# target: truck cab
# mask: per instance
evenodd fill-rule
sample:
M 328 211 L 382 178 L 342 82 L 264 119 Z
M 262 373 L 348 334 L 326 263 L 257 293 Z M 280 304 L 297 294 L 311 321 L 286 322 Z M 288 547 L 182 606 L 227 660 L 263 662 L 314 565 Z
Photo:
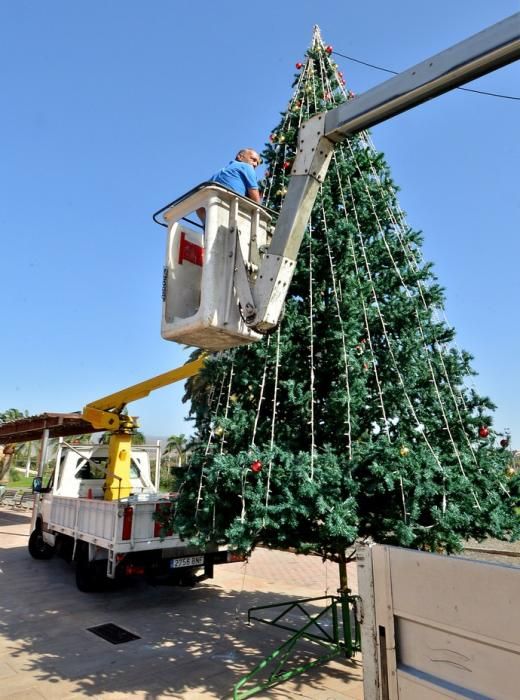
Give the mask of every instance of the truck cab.
M 71 445 L 61 449 L 58 455 L 55 468 L 45 491 L 51 492 L 55 495 L 80 498 L 104 498 L 104 484 L 108 469 L 108 445 Z M 154 494 L 157 488 L 152 481 L 150 465 L 150 454 L 147 448 L 133 446 L 131 455 L 130 478 L 132 489 L 132 495 L 140 496 Z

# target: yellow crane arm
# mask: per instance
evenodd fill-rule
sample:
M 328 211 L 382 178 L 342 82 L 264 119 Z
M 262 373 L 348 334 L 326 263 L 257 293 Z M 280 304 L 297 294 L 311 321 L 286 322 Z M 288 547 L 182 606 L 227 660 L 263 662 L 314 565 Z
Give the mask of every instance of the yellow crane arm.
M 202 354 L 198 359 L 182 366 L 109 395 L 87 404 L 83 410 L 82 417 L 97 429 L 110 431 L 109 449 L 107 471 L 104 486 L 104 499 L 110 501 L 128 497 L 132 492 L 132 486 L 130 474 L 132 441 L 132 434 L 137 425 L 137 420 L 133 417 L 125 415 L 122 412 L 127 403 L 146 397 L 154 390 L 197 374 L 205 362 L 206 355 Z
M 121 416 L 121 412 L 127 403 L 146 397 L 153 391 L 197 374 L 203 365 L 207 354 L 203 354 L 197 359 L 182 366 L 116 392 L 89 403 L 83 409 L 82 417 L 96 428 L 103 430 L 117 431 L 123 423 L 127 424 L 129 416 Z M 131 419 L 133 423 L 135 428 L 135 421 Z

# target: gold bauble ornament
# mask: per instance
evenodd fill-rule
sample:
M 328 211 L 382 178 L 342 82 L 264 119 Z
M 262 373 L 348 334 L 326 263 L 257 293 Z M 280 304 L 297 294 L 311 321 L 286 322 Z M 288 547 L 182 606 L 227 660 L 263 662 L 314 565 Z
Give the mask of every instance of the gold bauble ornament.
M 409 448 L 405 446 L 402 446 L 400 449 L 400 454 L 402 457 L 406 457 L 409 453 Z

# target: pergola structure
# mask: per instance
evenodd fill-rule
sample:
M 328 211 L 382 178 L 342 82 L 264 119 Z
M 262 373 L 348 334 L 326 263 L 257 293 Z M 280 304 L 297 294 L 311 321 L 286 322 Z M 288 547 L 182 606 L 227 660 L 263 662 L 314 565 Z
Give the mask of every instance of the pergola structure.
M 99 432 L 99 429 L 93 427 L 91 423 L 83 419 L 82 414 L 78 413 L 46 413 L 36 416 L 26 417 L 0 424 L 0 445 L 40 440 L 46 431 L 49 438 L 62 437 Z

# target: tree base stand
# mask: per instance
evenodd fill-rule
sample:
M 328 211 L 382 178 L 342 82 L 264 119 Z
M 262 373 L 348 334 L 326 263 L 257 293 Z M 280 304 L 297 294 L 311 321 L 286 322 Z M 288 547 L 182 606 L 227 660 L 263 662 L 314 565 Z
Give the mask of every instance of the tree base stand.
M 233 700 L 243 700 L 302 673 L 315 666 L 324 663 L 337 656 L 343 655 L 350 659 L 354 653 L 361 651 L 360 634 L 360 598 L 341 591 L 338 596 L 333 595 L 310 598 L 250 608 L 248 612 L 248 624 L 253 620 L 293 632 L 291 636 L 270 654 L 234 686 Z M 304 640 L 319 645 L 325 649 L 324 653 L 318 656 L 309 644 L 306 649 L 296 645 Z M 308 610 L 306 606 L 314 606 L 323 601 L 324 606 L 319 612 Z M 269 617 L 259 616 L 262 610 L 265 616 L 270 611 L 274 614 Z M 305 657 L 314 657 L 309 660 Z

